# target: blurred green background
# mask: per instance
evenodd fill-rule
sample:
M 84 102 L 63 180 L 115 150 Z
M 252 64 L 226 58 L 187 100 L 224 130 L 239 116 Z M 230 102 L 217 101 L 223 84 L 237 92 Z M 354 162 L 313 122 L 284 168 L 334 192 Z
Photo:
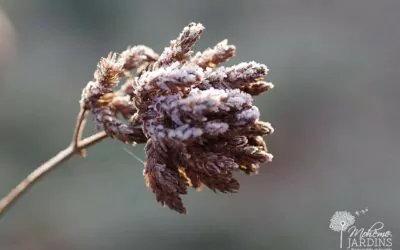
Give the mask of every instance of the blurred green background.
M 258 176 L 238 175 L 242 187 L 238 194 L 230 195 L 215 194 L 208 190 L 192 191 L 184 197 L 189 213 L 185 217 L 160 206 L 144 184 L 141 164 L 122 149 L 123 145 L 110 139 L 89 149 L 87 159 L 76 158 L 66 163 L 35 186 L 0 221 L 0 250 L 11 250 L 186 249 L 339 249 L 339 233 L 329 230 L 329 220 L 335 211 L 346 210 L 351 212 L 368 207 L 368 222 L 381 221 L 394 234 L 393 249 L 400 249 L 400 219 L 399 170 L 400 137 L 398 131 L 400 119 L 400 0 L 336 0 L 210 1 L 173 1 L 39 0 L 23 1 L 0 0 L 3 11 L 0 15 L 0 196 L 4 195 L 25 176 L 42 162 L 66 146 L 70 139 L 78 109 L 81 90 L 92 77 L 97 61 L 111 51 L 123 51 L 128 45 L 145 44 L 159 52 L 191 21 L 204 23 L 206 30 L 195 50 L 202 50 L 226 38 L 237 47 L 237 57 L 229 64 L 253 60 L 267 64 L 271 70 L 266 79 L 274 83 L 276 88 L 256 100 L 264 120 L 270 121 L 277 131 L 268 138 L 269 149 L 276 156 L 272 163 L 263 165 Z M 143 146 L 139 145 L 132 150 L 144 160 Z M 87 134 L 94 131 L 89 123 Z

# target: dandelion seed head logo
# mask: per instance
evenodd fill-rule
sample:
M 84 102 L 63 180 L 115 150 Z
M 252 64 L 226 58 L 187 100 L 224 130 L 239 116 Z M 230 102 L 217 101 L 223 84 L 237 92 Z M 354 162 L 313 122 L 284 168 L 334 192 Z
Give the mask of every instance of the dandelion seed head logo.
M 331 217 L 330 222 L 330 229 L 334 231 L 339 232 L 347 230 L 348 227 L 352 226 L 355 222 L 355 218 L 350 212 L 344 211 L 338 211 Z
M 355 217 L 349 212 L 345 211 L 336 211 L 330 220 L 330 224 L 329 226 L 331 230 L 338 232 L 340 232 L 340 248 L 342 248 L 343 234 L 344 231 L 349 227 L 353 225 L 355 221 Z

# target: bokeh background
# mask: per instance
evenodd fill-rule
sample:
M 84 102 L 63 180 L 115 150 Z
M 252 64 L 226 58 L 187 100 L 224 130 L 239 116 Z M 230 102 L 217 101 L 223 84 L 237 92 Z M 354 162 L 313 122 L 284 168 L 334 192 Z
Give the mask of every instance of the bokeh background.
M 400 137 L 398 132 L 400 120 L 400 0 L 303 0 L 239 1 L 194 0 L 180 1 L 39 0 L 23 1 L 0 0 L 0 184 L 0 196 L 4 195 L 25 176 L 42 162 L 66 146 L 72 133 L 82 88 L 92 77 L 97 61 L 111 51 L 122 51 L 127 45 L 145 44 L 160 52 L 191 21 L 202 22 L 207 28 L 196 48 L 202 50 L 226 38 L 237 47 L 237 57 L 229 64 L 253 60 L 267 64 L 271 70 L 266 80 L 273 82 L 277 88 L 256 100 L 264 120 L 270 121 L 277 130 L 268 140 L 269 148 L 276 158 L 272 163 L 263 165 L 258 176 L 237 175 L 242 185 L 240 192 L 233 195 L 215 194 L 208 190 L 192 191 L 184 199 L 190 214 L 183 216 L 160 206 L 151 192 L 145 187 L 142 175 L 142 164 L 129 155 L 117 141 L 108 140 L 90 148 L 86 159 L 76 158 L 66 163 L 39 183 L 0 220 L 0 250 L 13 250 L 186 249 L 339 249 L 340 234 L 329 229 L 329 220 L 335 211 L 344 210 L 352 212 L 368 207 L 368 214 L 357 219 L 359 228 L 381 220 L 394 235 L 393 249 L 400 249 L 400 194 Z M 143 147 L 139 145 L 131 150 L 144 159 Z M 89 123 L 87 135 L 94 131 Z

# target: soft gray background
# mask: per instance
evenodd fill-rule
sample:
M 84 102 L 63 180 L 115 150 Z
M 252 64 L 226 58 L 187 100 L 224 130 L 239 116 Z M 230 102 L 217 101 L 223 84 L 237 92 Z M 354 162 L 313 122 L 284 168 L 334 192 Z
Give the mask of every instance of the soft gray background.
M 258 177 L 238 176 L 243 186 L 236 195 L 215 194 L 207 190 L 192 192 L 184 198 L 189 214 L 182 216 L 158 205 L 152 193 L 145 188 L 142 176 L 142 164 L 124 151 L 120 143 L 108 140 L 90 149 L 86 159 L 73 159 L 48 176 L 19 201 L 0 221 L 0 250 L 11 250 L 186 249 L 339 249 L 339 234 L 328 229 L 329 220 L 335 211 L 346 210 L 353 212 L 368 206 L 370 213 L 357 219 L 359 227 L 366 227 L 373 222 L 382 220 L 394 236 L 393 249 L 400 249 L 400 221 L 399 142 L 400 50 L 400 0 L 334 0 L 214 1 L 179 1 L 41 0 L 23 1 L 0 0 L 0 5 L 10 21 L 0 20 L 0 196 L 5 194 L 39 164 L 66 146 L 71 136 L 81 90 L 92 75 L 98 60 L 110 51 L 120 51 L 130 44 L 145 44 L 160 52 L 191 21 L 202 22 L 207 28 L 196 49 L 201 50 L 226 38 L 238 47 L 237 57 L 231 63 L 254 60 L 267 64 L 271 70 L 267 79 L 275 84 L 275 89 L 256 100 L 264 119 L 270 121 L 277 131 L 268 138 L 269 148 L 275 156 L 273 163 L 263 166 Z M 144 158 L 143 148 L 140 144 L 132 151 Z M 87 133 L 94 131 L 90 123 Z

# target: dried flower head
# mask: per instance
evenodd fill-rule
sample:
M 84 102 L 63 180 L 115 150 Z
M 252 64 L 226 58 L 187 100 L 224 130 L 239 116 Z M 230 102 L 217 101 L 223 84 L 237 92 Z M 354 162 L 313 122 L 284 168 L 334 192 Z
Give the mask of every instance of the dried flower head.
M 239 188 L 239 183 L 233 176 L 233 171 L 242 171 L 248 174 L 257 173 L 260 163 L 271 161 L 273 156 L 269 153 L 262 137 L 273 132 L 272 126 L 268 123 L 259 120 L 260 111 L 253 103 L 253 97 L 271 89 L 273 85 L 262 80 L 269 70 L 265 65 L 254 62 L 243 63 L 230 67 L 219 66 L 234 56 L 236 48 L 225 40 L 210 48 L 196 54 L 192 58 L 192 47 L 199 38 L 205 28 L 200 24 L 190 23 L 182 32 L 160 55 L 149 48 L 141 45 L 129 48 L 120 54 L 111 53 L 108 57 L 100 60 L 93 80 L 89 82 L 83 91 L 81 103 L 85 109 L 91 111 L 98 128 L 105 131 L 109 137 L 115 138 L 125 143 L 146 143 L 145 149 L 147 157 L 145 164 L 144 175 L 148 187 L 155 193 L 157 201 L 181 213 L 187 213 L 180 196 L 187 193 L 188 186 L 196 188 L 205 186 L 216 192 L 236 192 Z M 116 90 L 117 85 L 124 80 L 120 88 Z

